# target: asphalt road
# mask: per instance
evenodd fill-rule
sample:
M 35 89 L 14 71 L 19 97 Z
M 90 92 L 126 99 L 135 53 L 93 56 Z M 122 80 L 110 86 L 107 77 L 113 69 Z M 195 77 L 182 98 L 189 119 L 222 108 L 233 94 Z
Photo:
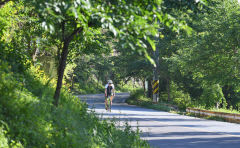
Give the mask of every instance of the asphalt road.
M 79 95 L 82 101 L 86 101 L 89 105 L 89 109 L 94 110 L 101 118 L 106 119 L 112 119 L 119 120 L 119 127 L 123 126 L 125 122 L 129 123 L 133 129 L 139 128 L 141 132 L 141 137 L 149 142 L 152 147 L 171 148 L 240 148 L 240 124 L 229 123 L 209 120 L 202 119 L 170 113 L 166 112 L 143 108 L 131 105 L 127 105 L 124 100 L 130 95 L 127 93 L 118 93 L 115 98 L 113 102 L 112 112 L 105 111 L 104 100 L 104 94 L 86 95 Z

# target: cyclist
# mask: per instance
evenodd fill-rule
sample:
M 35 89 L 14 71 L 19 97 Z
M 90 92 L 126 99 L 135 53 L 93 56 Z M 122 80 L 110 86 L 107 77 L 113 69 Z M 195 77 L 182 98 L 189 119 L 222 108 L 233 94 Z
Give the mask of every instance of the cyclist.
M 105 106 L 108 106 L 107 105 L 107 98 L 110 97 L 111 104 L 112 106 L 112 101 L 115 95 L 115 88 L 112 80 L 108 80 L 108 84 L 105 85 Z M 106 111 L 107 109 L 107 107 L 106 107 Z

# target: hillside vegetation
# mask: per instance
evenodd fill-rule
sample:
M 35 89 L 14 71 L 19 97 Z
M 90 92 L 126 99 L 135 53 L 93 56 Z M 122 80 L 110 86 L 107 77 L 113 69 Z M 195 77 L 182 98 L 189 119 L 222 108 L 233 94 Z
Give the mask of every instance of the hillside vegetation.
M 1 96 L 0 102 L 1 106 L 0 115 L 1 119 L 0 134 L 0 147 L 54 147 L 58 148 L 75 147 L 93 147 L 91 148 L 100 147 L 148 147 L 148 144 L 140 139 L 139 134 L 130 130 L 130 127 L 126 126 L 121 130 L 116 128 L 114 123 L 98 119 L 94 113 L 87 113 L 87 105 L 79 100 L 79 98 L 73 96 L 66 90 L 62 91 L 60 104 L 57 108 L 52 104 L 54 91 L 53 87 L 56 83 L 47 78 L 39 68 L 30 67 L 25 73 L 20 73 L 12 72 L 11 66 L 5 62 L 1 61 L 0 70 L 0 92 Z

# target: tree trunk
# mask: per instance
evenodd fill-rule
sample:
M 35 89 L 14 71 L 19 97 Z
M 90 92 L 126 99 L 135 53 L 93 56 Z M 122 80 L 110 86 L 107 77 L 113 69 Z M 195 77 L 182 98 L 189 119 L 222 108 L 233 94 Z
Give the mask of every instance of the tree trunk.
M 72 74 L 71 79 L 71 90 L 75 89 L 74 88 L 74 74 Z
M 145 79 L 143 79 L 143 84 L 144 92 L 144 96 L 146 96 L 146 90 L 145 83 Z
M 167 80 L 167 90 L 168 98 L 168 102 L 172 101 L 171 100 L 170 91 L 170 82 L 168 77 Z
M 57 72 L 59 67 L 61 56 L 61 49 L 63 48 L 62 43 L 59 45 L 58 44 L 57 51 L 57 56 L 55 60 L 56 62 Z
M 64 72 L 66 66 L 66 62 L 68 53 L 68 47 L 70 42 L 64 42 L 64 44 L 60 60 L 59 62 L 58 75 L 57 85 L 54 97 L 54 105 L 57 106 L 58 106 L 60 93 L 62 85 L 62 83 Z
M 152 79 L 148 79 L 148 97 L 151 98 L 152 98 Z
M 99 89 L 99 84 L 100 78 L 100 74 L 97 74 L 97 89 Z
M 62 83 L 64 72 L 66 65 L 67 58 L 68 52 L 68 48 L 70 43 L 75 35 L 83 30 L 82 26 L 81 28 L 78 28 L 75 30 L 73 32 L 69 37 L 65 38 L 64 39 L 63 47 L 59 63 L 58 70 L 58 76 L 57 85 L 54 96 L 54 100 L 53 104 L 57 107 L 59 102 L 60 93 L 62 85 Z M 64 30 L 63 31 L 64 33 Z

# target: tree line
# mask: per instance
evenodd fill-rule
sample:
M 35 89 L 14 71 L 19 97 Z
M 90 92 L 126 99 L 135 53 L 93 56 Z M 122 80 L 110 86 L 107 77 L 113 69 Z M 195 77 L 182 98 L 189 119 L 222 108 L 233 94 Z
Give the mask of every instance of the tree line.
M 171 10 L 183 11 L 183 15 L 188 10 L 199 11 L 204 4 L 203 1 L 187 1 L 183 0 L 179 2 L 169 1 L 162 2 L 161 0 L 151 1 L 114 1 L 110 0 L 101 2 L 97 0 L 91 1 L 80 0 L 74 1 L 52 1 L 48 2 L 41 0 L 31 0 L 7 1 L 9 0 L 0 2 L 1 12 L 1 59 L 10 63 L 16 71 L 24 71 L 31 64 L 40 65 L 51 74 L 53 79 L 56 79 L 57 83 L 53 104 L 58 105 L 60 92 L 63 84 L 66 65 L 72 64 L 72 69 L 79 67 L 80 61 L 88 57 L 94 62 L 99 65 L 94 67 L 97 74 L 90 72 L 90 74 L 95 76 L 98 80 L 102 79 L 102 75 L 106 75 L 105 71 L 110 72 L 112 76 L 117 76 L 116 79 L 122 79 L 127 76 L 117 74 L 119 71 L 114 72 L 115 66 L 111 67 L 113 61 L 108 56 L 112 51 L 117 52 L 117 48 L 123 50 L 127 50 L 127 54 L 131 55 L 131 53 L 140 55 L 143 60 L 148 59 L 151 64 L 155 64 L 150 55 L 152 50 L 156 50 L 155 39 L 160 37 L 163 33 L 158 31 L 161 26 L 166 26 L 175 32 L 182 30 L 189 31 L 186 21 L 170 14 Z M 74 86 L 75 80 L 73 74 L 68 80 L 66 75 L 66 84 L 70 81 L 71 85 Z M 84 73 L 93 67 L 86 67 L 78 73 Z M 99 56 L 99 60 L 106 59 L 103 65 L 94 58 Z M 101 65 L 103 69 L 110 68 L 110 70 L 101 70 Z M 88 72 L 84 79 L 89 78 Z
M 179 9 L 170 9 L 174 3 L 162 3 L 168 9 L 162 10 L 170 16 L 174 16 L 183 21 L 187 24 L 189 28 L 184 30 L 177 28 L 171 24 L 161 24 L 161 34 L 156 41 L 153 36 L 151 37 L 154 41 L 155 48 L 159 48 L 159 72 L 160 88 L 159 92 L 161 101 L 182 103 L 185 107 L 190 106 L 209 108 L 218 108 L 239 109 L 240 98 L 239 97 L 239 55 L 239 5 L 238 1 L 211 1 L 208 4 L 197 9 L 190 9 L 185 5 Z M 85 68 L 80 68 L 80 65 L 76 64 L 76 68 L 74 81 L 78 82 L 82 80 L 87 81 L 86 84 L 92 83 L 101 84 L 105 83 L 108 78 L 112 79 L 121 86 L 131 79 L 139 80 L 144 88 L 146 80 L 151 84 L 154 66 L 149 59 L 145 58 L 144 54 L 139 47 L 129 51 L 132 45 L 123 46 L 124 40 L 115 39 L 107 42 L 108 49 L 113 49 L 104 55 L 100 54 L 98 55 L 94 54 L 81 58 L 82 64 L 86 66 Z M 147 51 L 151 59 L 155 59 L 154 58 L 151 42 L 145 42 Z M 85 74 L 78 72 L 79 68 L 87 70 Z M 152 91 L 149 84 L 148 96 L 151 97 Z M 109 35 L 105 34 L 106 39 Z

